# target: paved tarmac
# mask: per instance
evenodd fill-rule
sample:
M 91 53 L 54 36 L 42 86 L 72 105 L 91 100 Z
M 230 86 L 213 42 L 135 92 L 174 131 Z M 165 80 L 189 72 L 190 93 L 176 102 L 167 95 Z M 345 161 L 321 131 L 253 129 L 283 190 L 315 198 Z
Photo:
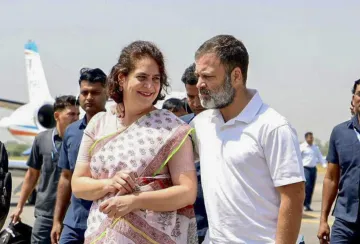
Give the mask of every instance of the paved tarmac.
M 317 237 L 316 237 L 319 225 L 320 212 L 321 206 L 321 202 L 322 184 L 324 176 L 324 173 L 318 173 L 318 176 L 312 204 L 313 212 L 304 212 L 301 229 L 301 234 L 305 236 L 305 244 L 314 244 L 319 243 Z M 26 171 L 12 171 L 13 177 L 13 184 L 12 205 L 10 210 L 10 214 L 15 208 L 19 198 L 20 188 Z M 34 216 L 34 206 L 26 205 L 24 209 L 21 217 L 23 222 L 30 225 L 33 225 L 35 219 Z M 332 225 L 334 219 L 331 216 L 329 219 L 329 224 Z M 7 226 L 7 225 L 9 221 L 4 225 Z

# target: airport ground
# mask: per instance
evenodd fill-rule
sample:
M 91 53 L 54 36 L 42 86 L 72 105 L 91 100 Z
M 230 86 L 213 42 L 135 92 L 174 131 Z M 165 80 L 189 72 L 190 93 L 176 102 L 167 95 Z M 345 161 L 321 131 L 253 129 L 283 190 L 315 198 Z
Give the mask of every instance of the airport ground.
M 301 234 L 305 236 L 305 244 L 314 244 L 319 243 L 317 237 L 316 237 L 319 225 L 319 221 L 320 215 L 321 204 L 322 184 L 324 176 L 324 170 L 320 170 L 318 174 L 315 191 L 314 193 L 312 207 L 315 210 L 312 212 L 304 212 L 302 220 Z M 13 192 L 10 213 L 16 208 L 16 205 L 19 198 L 20 190 L 20 186 L 23 180 L 26 171 L 20 171 L 12 171 L 13 177 Z M 21 217 L 23 222 L 30 225 L 34 224 L 34 206 L 28 205 L 24 207 L 23 213 Z M 331 216 L 328 224 L 332 225 L 334 219 Z

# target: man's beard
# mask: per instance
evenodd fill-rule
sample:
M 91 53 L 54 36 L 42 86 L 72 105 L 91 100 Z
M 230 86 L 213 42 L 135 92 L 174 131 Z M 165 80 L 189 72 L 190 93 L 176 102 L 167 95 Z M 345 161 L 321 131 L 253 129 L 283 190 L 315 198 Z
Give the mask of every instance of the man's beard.
M 204 88 L 200 88 L 200 101 L 202 106 L 207 109 L 220 109 L 224 108 L 228 106 L 234 101 L 235 93 L 235 88 L 232 86 L 231 81 L 231 76 L 227 75 L 223 84 L 217 88 L 213 91 Z M 206 94 L 206 97 L 201 96 Z

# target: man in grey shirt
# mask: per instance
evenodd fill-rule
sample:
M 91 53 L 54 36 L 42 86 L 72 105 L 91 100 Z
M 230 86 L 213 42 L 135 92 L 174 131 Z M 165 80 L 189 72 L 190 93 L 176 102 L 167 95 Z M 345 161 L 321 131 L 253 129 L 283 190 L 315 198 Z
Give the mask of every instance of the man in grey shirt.
M 32 232 L 31 243 L 51 243 L 50 234 L 53 222 L 53 216 L 56 197 L 57 186 L 61 170 L 58 168 L 57 163 L 62 142 L 63 135 L 67 126 L 79 118 L 79 109 L 77 101 L 74 96 L 62 96 L 55 99 L 54 108 L 54 115 L 56 122 L 56 127 L 52 129 L 41 132 L 35 138 L 30 156 L 27 163 L 29 167 L 25 177 L 21 192 L 19 201 L 16 209 L 11 216 L 13 224 L 18 222 L 26 201 L 31 193 L 34 189 L 39 178 L 40 178 L 37 193 L 37 197 L 35 205 L 35 221 Z

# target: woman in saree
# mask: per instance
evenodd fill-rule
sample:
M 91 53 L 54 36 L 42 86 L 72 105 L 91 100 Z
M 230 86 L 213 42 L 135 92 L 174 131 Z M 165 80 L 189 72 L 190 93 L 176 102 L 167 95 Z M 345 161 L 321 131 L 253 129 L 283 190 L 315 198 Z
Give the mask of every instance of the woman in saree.
M 85 236 L 85 243 L 132 243 L 136 244 L 149 243 L 197 243 L 196 228 L 196 222 L 192 205 L 195 201 L 197 192 L 197 181 L 194 163 L 192 142 L 189 136 L 191 128 L 167 110 L 157 110 L 154 106 L 158 100 L 164 98 L 163 92 L 169 86 L 165 69 L 163 56 L 159 49 L 152 43 L 143 41 L 136 41 L 124 48 L 121 53 L 118 62 L 113 68 L 108 79 L 108 88 L 110 97 L 118 104 L 122 103 L 127 113 L 121 118 L 111 111 L 98 113 L 92 119 L 85 129 L 72 181 L 72 190 L 76 197 L 93 201 L 88 218 L 88 224 Z

